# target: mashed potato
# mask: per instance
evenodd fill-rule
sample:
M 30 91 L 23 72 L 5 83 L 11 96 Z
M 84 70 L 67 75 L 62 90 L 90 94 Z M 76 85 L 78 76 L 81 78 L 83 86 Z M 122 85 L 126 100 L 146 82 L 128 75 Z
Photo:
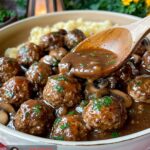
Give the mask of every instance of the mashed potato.
M 71 20 L 64 22 L 59 22 L 53 25 L 54 26 L 39 27 L 35 27 L 31 30 L 30 35 L 28 39 L 29 42 L 32 42 L 38 45 L 40 40 L 40 37 L 50 32 L 54 32 L 59 30 L 60 29 L 64 29 L 68 31 L 72 30 L 76 28 L 82 30 L 87 37 L 91 35 L 104 30 L 108 28 L 112 27 L 112 23 L 108 20 L 99 22 L 89 21 L 85 21 L 81 18 L 80 18 L 76 20 Z M 18 49 L 18 47 L 14 47 L 16 48 L 8 48 L 5 53 L 5 56 L 9 57 L 16 58 L 17 53 Z

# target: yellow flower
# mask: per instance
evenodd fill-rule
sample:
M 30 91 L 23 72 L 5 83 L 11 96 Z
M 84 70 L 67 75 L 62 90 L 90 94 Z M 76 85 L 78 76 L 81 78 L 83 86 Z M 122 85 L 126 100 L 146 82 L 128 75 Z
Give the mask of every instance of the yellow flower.
M 123 5 L 128 6 L 132 1 L 133 0 L 122 0 Z
M 133 0 L 134 3 L 138 3 L 140 1 L 138 0 Z
M 150 0 L 145 0 L 147 7 L 149 7 L 150 5 Z

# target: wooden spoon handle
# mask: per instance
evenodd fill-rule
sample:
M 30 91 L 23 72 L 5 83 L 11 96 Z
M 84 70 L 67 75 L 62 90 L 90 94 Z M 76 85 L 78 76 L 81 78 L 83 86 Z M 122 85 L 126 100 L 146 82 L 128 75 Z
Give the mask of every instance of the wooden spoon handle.
M 149 16 L 145 17 L 145 18 L 141 20 L 136 22 L 129 25 L 124 26 L 126 29 L 127 27 L 128 31 L 129 29 L 132 36 L 132 42 L 133 40 L 132 48 L 135 47 L 138 42 L 145 36 L 150 32 L 150 16 Z

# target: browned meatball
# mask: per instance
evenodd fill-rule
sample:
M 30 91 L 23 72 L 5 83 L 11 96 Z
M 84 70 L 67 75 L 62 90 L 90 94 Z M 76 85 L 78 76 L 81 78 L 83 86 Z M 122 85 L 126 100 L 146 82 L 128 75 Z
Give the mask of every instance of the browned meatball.
M 50 76 L 52 73 L 51 68 L 47 65 L 45 63 L 39 62 L 35 62 L 35 63 L 31 65 L 26 73 L 26 76 L 29 81 L 33 84 L 35 85 L 39 85 L 44 86 L 46 83 L 49 75 Z
M 150 103 L 150 76 L 146 75 L 142 75 L 144 76 L 138 76 L 134 79 L 128 84 L 128 94 L 137 102 L 141 102 Z
M 77 80 L 73 78 L 66 75 L 62 75 L 61 74 L 57 75 L 49 77 L 49 78 L 45 87 L 44 86 L 43 94 L 43 98 L 50 104 L 54 107 L 59 107 L 64 105 L 68 107 L 71 107 L 75 105 L 79 102 L 81 98 L 81 93 L 80 95 L 81 90 L 81 86 L 77 81 Z
M 86 123 L 87 128 L 92 129 L 110 130 L 115 129 L 121 128 L 124 124 L 126 120 L 127 116 L 126 109 L 122 101 L 118 100 L 113 97 L 108 96 L 104 96 L 104 97 L 98 99 L 94 99 L 90 101 L 88 105 L 84 108 L 83 114 L 82 114 L 84 122 Z
M 81 119 L 78 115 L 69 115 L 65 116 L 61 118 L 57 118 L 54 123 L 54 125 L 52 129 L 51 136 L 51 138 L 57 140 L 74 141 L 81 141 L 86 140 L 87 136 L 87 130 L 84 124 Z
M 68 49 L 71 49 L 75 47 L 75 46 L 86 38 L 84 34 L 81 30 L 77 29 L 75 29 L 71 31 L 65 36 L 65 44 Z
M 19 51 L 18 52 L 17 59 L 19 63 L 19 64 L 23 65 L 28 66 L 35 62 L 36 60 L 37 62 L 40 58 L 41 56 L 40 52 L 41 54 L 39 46 L 35 45 L 37 44 L 32 43 L 28 43 L 20 47 Z
M 56 32 L 53 32 L 49 33 L 41 37 L 40 44 L 40 46 L 41 48 L 46 50 L 47 51 L 48 51 L 54 48 L 63 47 L 64 45 L 64 35 L 60 34 L 62 33 Z
M 27 100 L 29 98 L 30 94 L 29 84 L 28 80 L 25 77 L 18 76 L 10 78 L 7 82 L 6 81 L 0 89 L 1 96 L 0 94 L 0 96 L 3 101 L 7 101 L 6 102 L 11 104 L 17 107 L 21 105 L 20 104 Z
M 14 125 L 17 130 L 34 135 L 45 135 L 45 134 L 48 130 L 52 124 L 54 119 L 53 113 L 53 109 L 50 106 L 46 105 L 43 101 L 35 100 L 31 100 L 31 99 L 23 103 L 17 112 L 14 119 Z
M 12 77 L 18 75 L 20 71 L 20 67 L 16 60 L 12 58 L 5 57 L 1 57 L 0 60 L 0 82 L 3 83 L 5 82 Z
M 150 50 L 148 51 L 146 51 L 142 58 L 142 65 L 143 69 L 150 73 Z
M 61 47 L 61 48 L 54 49 L 50 51 L 49 55 L 54 57 L 58 60 L 60 61 L 64 56 L 68 53 L 67 50 Z

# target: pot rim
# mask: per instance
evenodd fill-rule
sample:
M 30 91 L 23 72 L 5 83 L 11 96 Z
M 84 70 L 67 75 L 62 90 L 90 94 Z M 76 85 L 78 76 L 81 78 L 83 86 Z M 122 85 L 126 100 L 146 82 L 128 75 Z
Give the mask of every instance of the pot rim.
M 19 138 L 24 139 L 28 141 L 37 142 L 41 142 L 44 144 L 53 144 L 69 146 L 84 146 L 101 145 L 117 143 L 134 139 L 140 137 L 141 137 L 150 133 L 150 128 L 134 133 L 120 137 L 116 138 L 103 140 L 91 141 L 61 141 L 45 138 L 35 136 L 21 132 L 14 130 L 11 129 L 4 125 L 0 124 L 0 131 L 1 131 L 9 135 L 18 137 Z M 1 32 L 19 24 L 22 24 L 28 21 L 33 20 L 33 21 L 39 18 L 45 17 L 48 16 L 52 16 L 72 14 L 80 14 L 80 13 L 84 14 L 91 13 L 95 14 L 99 13 L 104 14 L 102 13 L 116 17 L 117 16 L 133 20 L 139 20 L 140 18 L 138 17 L 125 14 L 118 13 L 114 12 L 104 11 L 86 10 L 78 11 L 78 10 L 76 11 L 67 11 L 51 13 L 44 15 L 39 16 L 35 16 L 21 20 L 17 22 L 11 24 L 0 29 L 0 33 Z

